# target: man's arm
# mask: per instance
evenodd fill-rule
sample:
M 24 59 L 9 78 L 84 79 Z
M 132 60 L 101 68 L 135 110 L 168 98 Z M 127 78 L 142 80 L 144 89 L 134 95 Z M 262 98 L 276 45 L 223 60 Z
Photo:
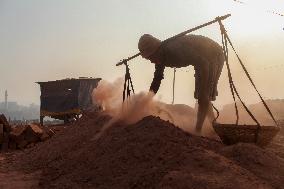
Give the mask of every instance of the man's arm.
M 159 89 L 161 82 L 162 79 L 164 79 L 164 72 L 165 66 L 161 64 L 155 64 L 155 68 L 154 77 L 150 87 L 150 91 L 154 92 L 156 94 Z

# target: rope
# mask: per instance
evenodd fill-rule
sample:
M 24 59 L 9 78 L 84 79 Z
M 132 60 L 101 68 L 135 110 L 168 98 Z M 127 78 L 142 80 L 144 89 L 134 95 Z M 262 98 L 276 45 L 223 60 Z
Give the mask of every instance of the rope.
M 225 29 L 226 28 L 220 26 L 220 27 L 222 38 L 223 51 L 224 53 L 225 59 L 228 75 L 230 88 L 231 92 L 234 102 L 236 117 L 236 125 L 238 125 L 239 118 L 238 107 L 237 107 L 235 95 L 233 85 L 234 87 L 234 83 L 233 82 L 231 73 L 228 60 L 228 52 L 227 41 L 224 35 Z
M 212 125 L 215 123 L 218 118 L 220 114 L 218 110 L 213 104 L 212 102 L 212 106 L 213 108 L 217 113 L 217 115 L 212 122 Z
M 236 94 L 238 98 L 247 112 L 250 116 L 260 128 L 260 125 L 256 118 L 254 116 L 251 112 L 247 107 L 241 98 L 239 94 L 233 81 L 229 64 L 228 59 L 228 41 L 232 47 L 232 44 L 229 39 L 225 29 L 224 26 L 220 20 L 219 22 L 222 37 L 222 41 L 225 58 L 226 65 L 228 72 L 229 81 L 231 92 L 234 100 L 236 112 L 237 121 L 236 119 L 236 125 L 238 125 L 238 120 L 239 118 L 237 106 L 235 99 L 235 94 Z M 245 69 L 246 73 L 248 72 Z
M 237 57 L 238 60 L 241 65 L 241 66 L 249 80 L 252 85 L 257 93 L 266 109 L 273 120 L 276 126 L 278 126 L 278 125 L 271 111 L 267 105 L 263 98 L 256 87 L 256 86 L 253 81 L 251 77 L 243 63 L 236 51 L 227 33 L 226 32 L 226 31 L 223 24 L 222 24 L 220 20 L 219 22 L 222 34 L 223 35 L 224 35 L 226 41 L 228 41 L 234 52 Z M 238 95 L 237 92 L 236 94 Z
M 264 106 L 273 120 L 276 126 L 279 127 L 271 111 L 262 97 L 256 87 L 251 77 L 248 72 L 239 56 L 236 51 L 228 35 L 227 34 L 223 24 L 222 24 L 220 20 L 219 23 L 222 35 L 223 48 L 226 49 L 224 52 L 227 51 L 227 41 L 228 41 L 238 59 L 240 64 L 249 80 L 252 85 L 260 98 Z M 236 94 L 247 112 L 251 117 L 257 124 L 258 125 L 257 130 L 255 136 L 255 142 L 257 142 L 259 134 L 260 128 L 260 124 L 246 106 L 240 97 L 232 80 L 230 69 L 228 65 L 228 59 L 227 54 L 224 53 L 226 58 L 226 63 L 228 71 L 229 77 L 229 81 L 231 77 L 230 86 L 234 87 L 233 88 L 233 90 Z M 225 39 L 225 47 L 224 44 L 223 39 Z
M 172 100 L 172 104 L 174 104 L 175 96 L 175 84 L 176 72 L 176 68 L 174 68 L 174 72 L 173 81 L 173 94 L 172 92 L 173 95 Z
M 277 122 L 274 117 L 271 111 L 267 105 L 263 98 L 256 87 L 256 86 L 248 72 L 239 56 L 236 51 L 230 39 L 227 34 L 226 32 L 225 34 L 227 39 L 234 52 L 238 59 L 246 75 L 254 88 L 261 100 L 264 106 L 273 120 L 276 126 L 278 126 Z

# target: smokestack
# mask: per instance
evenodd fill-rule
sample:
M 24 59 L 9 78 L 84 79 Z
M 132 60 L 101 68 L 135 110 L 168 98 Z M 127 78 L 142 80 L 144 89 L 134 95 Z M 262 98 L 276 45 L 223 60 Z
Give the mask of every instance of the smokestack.
M 8 110 L 8 93 L 6 89 L 5 92 L 5 110 Z

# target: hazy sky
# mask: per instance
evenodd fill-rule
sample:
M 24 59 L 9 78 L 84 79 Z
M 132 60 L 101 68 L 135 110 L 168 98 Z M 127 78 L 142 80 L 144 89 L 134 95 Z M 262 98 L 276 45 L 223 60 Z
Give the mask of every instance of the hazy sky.
M 0 80 L 0 101 L 4 100 L 4 90 L 8 90 L 10 101 L 17 101 L 22 104 L 39 103 L 40 89 L 35 82 L 84 76 L 93 77 L 99 77 L 111 81 L 124 75 L 124 67 L 116 67 L 115 63 L 138 52 L 137 43 L 140 36 L 145 33 L 149 33 L 163 40 L 182 31 L 211 20 L 217 16 L 232 13 L 231 17 L 224 22 L 230 36 L 236 48 L 252 76 L 259 89 L 265 98 L 284 98 L 284 17 L 267 12 L 272 10 L 284 15 L 284 0 L 244 0 L 245 4 L 240 4 L 230 0 L 145 0 L 141 1 L 135 0 L 107 0 L 103 1 L 91 0 L 0 0 L 0 61 L 1 65 Z M 176 103 L 194 104 L 193 96 L 194 86 L 193 67 L 188 67 L 177 71 Z M 153 76 L 154 66 L 140 57 L 130 62 L 131 73 L 136 91 L 148 90 Z M 247 81 L 237 62 L 232 57 L 231 64 L 233 71 L 233 76 L 242 95 L 248 102 L 258 101 L 257 96 L 252 92 L 252 88 Z M 170 102 L 172 97 L 172 84 L 173 70 L 168 68 L 158 96 L 164 101 Z M 219 84 L 219 90 L 220 96 L 215 103 L 220 104 L 231 102 L 225 68 Z M 216 24 L 193 33 L 208 36 L 220 43 L 220 33 Z

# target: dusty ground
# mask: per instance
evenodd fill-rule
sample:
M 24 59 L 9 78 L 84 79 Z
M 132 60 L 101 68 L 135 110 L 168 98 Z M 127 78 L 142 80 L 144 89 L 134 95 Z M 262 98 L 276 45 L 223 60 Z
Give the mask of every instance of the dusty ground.
M 18 188 L 21 189 L 38 188 L 39 181 L 40 175 L 40 171 L 36 171 L 32 173 L 24 172 L 25 171 L 20 168 L 22 167 L 18 167 L 19 163 L 18 155 L 23 154 L 14 152 L 12 153 L 8 153 L 2 154 L 0 152 L 0 188 L 3 189 L 14 189 Z
M 97 140 L 96 137 L 102 127 L 110 118 L 109 116 L 88 114 L 72 126 L 60 131 L 52 139 L 24 151 L 1 154 L 0 159 L 0 188 L 163 188 L 167 189 L 180 188 L 277 188 L 283 188 L 284 182 L 284 171 L 283 142 L 281 137 L 265 149 L 249 144 L 239 144 L 231 146 L 224 146 L 218 141 L 192 135 L 167 122 L 151 116 L 147 117 L 135 124 L 128 126 L 120 122 L 109 129 Z

